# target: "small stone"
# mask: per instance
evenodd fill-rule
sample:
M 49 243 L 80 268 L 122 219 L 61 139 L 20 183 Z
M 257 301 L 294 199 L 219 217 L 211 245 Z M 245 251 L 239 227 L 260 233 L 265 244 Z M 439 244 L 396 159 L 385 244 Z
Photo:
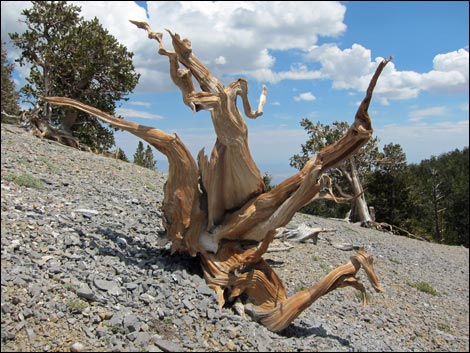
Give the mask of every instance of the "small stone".
M 3 314 L 7 314 L 11 312 L 12 310 L 11 306 L 8 304 L 6 303 L 1 305 L 1 309 Z
M 93 301 L 102 302 L 102 303 L 107 302 L 102 298 L 99 297 L 86 285 L 81 287 L 76 291 L 76 293 L 79 298 L 83 298 L 89 300 L 89 301 Z
M 232 341 L 228 341 L 225 345 L 226 348 L 231 351 L 235 351 L 237 350 L 237 346 Z
M 153 343 L 162 350 L 166 352 L 183 352 L 183 348 L 180 346 L 170 341 L 163 339 L 159 339 L 161 340 L 153 340 Z
M 139 297 L 142 302 L 143 300 L 143 302 L 148 304 L 155 301 L 155 297 L 152 296 L 147 293 L 144 293 L 139 296 Z
M 36 334 L 32 328 L 27 328 L 26 330 L 27 336 L 30 342 L 34 341 L 36 337 Z
M 70 351 L 73 352 L 82 352 L 86 350 L 85 346 L 82 343 L 76 342 L 70 346 Z
M 135 315 L 131 314 L 125 316 L 123 322 L 124 327 L 130 332 L 138 331 L 140 329 L 141 323 L 139 319 Z
M 103 320 L 108 320 L 112 318 L 113 316 L 113 312 L 107 311 L 105 312 L 98 312 L 98 316 Z
M 96 335 L 100 338 L 101 338 L 107 335 L 108 333 L 107 328 L 103 327 L 100 327 L 100 326 L 96 328 Z
M 197 288 L 198 292 L 204 295 L 208 295 L 209 296 L 215 293 L 214 292 L 214 291 L 208 287 L 205 283 L 201 283 Z
M 194 305 L 187 299 L 183 299 L 183 303 L 186 308 L 190 311 L 194 310 Z
M 137 283 L 131 282 L 130 283 L 126 283 L 125 286 L 125 288 L 131 291 L 132 291 L 137 288 L 138 284 L 137 286 Z
M 116 244 L 122 248 L 126 248 L 128 244 L 127 243 L 126 239 L 119 237 L 117 237 L 116 240 Z

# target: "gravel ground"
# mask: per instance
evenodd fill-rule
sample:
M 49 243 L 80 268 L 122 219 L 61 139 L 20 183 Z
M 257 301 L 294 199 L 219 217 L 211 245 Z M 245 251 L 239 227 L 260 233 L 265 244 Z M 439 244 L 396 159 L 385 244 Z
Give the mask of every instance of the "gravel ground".
M 352 252 L 339 250 L 330 244 L 337 242 L 364 245 L 374 257 L 376 271 L 386 293 L 370 293 L 369 304 L 363 308 L 355 290 L 351 288 L 337 290 L 318 300 L 281 333 L 273 333 L 253 321 L 241 319 L 230 307 L 218 312 L 215 294 L 205 285 L 197 258 L 170 253 L 161 222 L 160 206 L 163 199 L 162 188 L 167 176 L 128 163 L 69 148 L 50 141 L 41 140 L 12 125 L 1 125 L 1 341 L 3 351 L 310 351 L 469 351 L 469 252 L 466 248 L 428 243 L 357 227 L 344 222 L 297 214 L 287 227 L 293 228 L 304 222 L 312 226 L 335 228 L 336 232 L 320 234 L 318 242 L 292 243 L 293 249 L 281 252 L 270 252 L 265 256 L 287 286 L 289 295 L 316 282 L 334 267 L 348 262 Z M 372 290 L 362 270 L 359 275 L 368 290 Z

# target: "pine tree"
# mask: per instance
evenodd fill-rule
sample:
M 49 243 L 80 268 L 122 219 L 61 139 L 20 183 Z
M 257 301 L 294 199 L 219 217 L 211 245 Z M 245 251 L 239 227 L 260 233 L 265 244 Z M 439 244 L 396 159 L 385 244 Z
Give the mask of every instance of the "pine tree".
M 379 155 L 378 148 L 378 138 L 374 137 L 369 140 L 356 154 L 328 172 L 335 186 L 336 190 L 341 196 L 349 198 L 359 195 L 351 205 L 339 204 L 332 205 L 330 201 L 320 200 L 312 203 L 304 207 L 302 211 L 306 213 L 330 217 L 339 217 L 343 218 L 349 207 L 351 212 L 349 217 L 352 222 L 361 222 L 366 225 L 372 221 L 372 217 L 369 212 L 364 191 L 363 183 L 365 182 L 367 174 L 371 173 Z M 324 125 L 319 122 L 315 124 L 308 119 L 302 119 L 300 123 L 308 133 L 309 137 L 307 141 L 301 145 L 301 153 L 297 154 L 290 158 L 290 165 L 300 170 L 311 157 L 322 149 L 340 139 L 341 137 L 349 127 L 349 123 L 336 121 L 331 125 Z
M 11 40 L 22 52 L 18 61 L 20 65 L 32 64 L 27 84 L 20 91 L 34 105 L 39 96 L 65 96 L 93 106 L 111 115 L 115 114 L 116 101 L 127 100 L 127 94 L 132 91 L 138 82 L 139 74 L 135 73 L 131 53 L 103 28 L 97 19 L 86 21 L 80 16 L 81 8 L 63 1 L 32 1 L 33 7 L 22 12 L 28 29 L 23 33 L 9 33 Z M 79 139 L 81 143 L 102 152 L 112 147 L 114 143 L 113 131 L 99 123 L 95 117 L 66 108 L 53 107 L 45 102 L 42 106 L 42 119 Z
M 156 161 L 154 160 L 154 156 L 151 148 L 148 144 L 147 147 L 145 151 L 145 157 L 144 155 L 145 163 L 145 167 L 152 170 L 156 170 Z
M 389 224 L 411 230 L 409 226 L 410 216 L 413 211 L 411 200 L 409 181 L 408 168 L 406 162 L 406 155 L 399 144 L 390 143 L 385 145 L 378 159 L 377 166 L 374 172 L 368 176 L 368 193 L 369 203 L 375 208 L 377 221 L 389 223 Z
M 18 116 L 20 111 L 18 104 L 18 94 L 15 89 L 15 85 L 11 77 L 14 66 L 13 64 L 8 62 L 7 57 L 7 53 L 4 47 L 5 44 L 2 40 L 1 45 L 1 113 L 1 123 L 17 123 L 17 119 L 11 116 Z
M 142 141 L 139 141 L 136 151 L 133 157 L 134 159 L 134 164 L 136 164 L 140 166 L 145 167 L 145 156 L 144 149 Z
M 125 154 L 125 152 L 120 148 L 119 147 L 118 154 L 118 159 L 123 160 L 121 161 L 129 162 L 129 160 Z

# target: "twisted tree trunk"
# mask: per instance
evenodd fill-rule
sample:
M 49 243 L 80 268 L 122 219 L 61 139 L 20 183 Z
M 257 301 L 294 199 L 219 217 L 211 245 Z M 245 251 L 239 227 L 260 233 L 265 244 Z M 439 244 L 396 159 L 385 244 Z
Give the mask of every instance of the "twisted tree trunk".
M 358 110 L 354 122 L 344 136 L 337 142 L 325 148 L 309 160 L 303 169 L 268 192 L 263 193 L 262 177 L 249 151 L 247 126 L 237 106 L 237 96 L 241 97 L 245 114 L 248 118 L 256 118 L 263 114 L 263 109 L 266 99 L 266 86 L 262 89 L 258 109 L 253 111 L 248 100 L 248 82 L 240 78 L 225 87 L 192 52 L 191 43 L 168 31 L 172 39 L 173 51 L 166 50 L 162 43 L 162 34 L 153 32 L 146 22 L 130 21 L 138 27 L 147 31 L 149 38 L 159 41 L 159 54 L 169 57 L 171 79 L 182 92 L 183 102 L 196 112 L 203 109 L 210 111 L 217 139 L 209 159 L 201 149 L 196 162 L 177 135 L 171 135 L 157 129 L 118 119 L 74 100 L 60 97 L 45 97 L 44 101 L 59 105 L 74 107 L 90 114 L 116 127 L 126 130 L 143 139 L 167 156 L 169 163 L 168 181 L 165 186 L 165 198 L 162 206 L 167 234 L 172 243 L 172 251 L 187 252 L 194 256 L 199 255 L 207 284 L 217 292 L 220 308 L 228 301 L 233 301 L 239 297 L 244 298 L 248 314 L 274 332 L 282 330 L 318 298 L 339 287 L 351 286 L 361 291 L 365 302 L 365 287 L 354 277 L 362 265 L 375 291 L 382 291 L 373 267 L 372 257 L 362 250 L 352 257 L 349 263 L 334 270 L 316 284 L 288 298 L 282 282 L 262 257 L 267 250 L 276 233 L 277 228 L 285 226 L 299 209 L 313 199 L 325 196 L 321 191 L 328 182 L 323 173 L 351 156 L 370 138 L 372 131 L 371 122 L 367 112 L 377 79 L 390 58 L 380 63 L 370 83 L 367 93 Z M 192 78 L 198 82 L 201 90 L 196 91 Z
M 342 167 L 341 170 L 346 179 L 349 183 L 352 189 L 353 195 L 359 195 L 351 202 L 351 207 L 349 219 L 353 222 L 359 222 L 365 226 L 369 226 L 376 220 L 372 218 L 364 194 L 364 189 L 361 182 L 359 178 L 359 173 L 355 163 L 354 158 L 349 158 L 349 163 L 351 168 L 349 172 Z M 352 194 L 349 198 L 353 199 Z

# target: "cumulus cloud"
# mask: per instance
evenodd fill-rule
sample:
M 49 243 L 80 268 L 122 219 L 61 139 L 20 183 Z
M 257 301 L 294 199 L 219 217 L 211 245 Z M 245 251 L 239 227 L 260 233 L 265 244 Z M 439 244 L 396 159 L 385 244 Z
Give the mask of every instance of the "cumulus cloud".
M 72 1 L 71 3 L 81 6 L 84 18 L 89 20 L 96 16 L 105 28 L 133 53 L 136 71 L 142 75 L 135 92 L 151 92 L 176 90 L 168 74 L 168 59 L 157 54 L 158 43 L 148 39 L 145 32 L 131 24 L 127 19 L 146 20 L 156 32 L 167 28 L 191 40 L 194 52 L 224 84 L 240 74 L 261 82 L 275 83 L 285 80 L 302 80 L 331 79 L 333 88 L 364 92 L 375 69 L 381 58 L 372 58 L 371 50 L 359 44 L 354 44 L 349 48 L 342 49 L 336 44 L 316 45 L 319 37 L 324 37 L 324 43 L 339 36 L 346 31 L 345 18 L 346 6 L 340 2 L 254 2 L 248 1 L 226 2 L 190 2 L 182 1 L 160 2 L 147 2 L 148 13 L 133 1 L 105 2 L 83 1 Z M 452 52 L 439 54 L 434 57 L 432 70 L 428 72 L 399 71 L 399 61 L 388 64 L 376 88 L 377 99 L 384 105 L 391 99 L 399 100 L 415 98 L 423 91 L 438 93 L 455 93 L 468 92 L 469 82 L 469 50 L 463 48 Z M 18 21 L 24 8 L 31 7 L 31 2 L 19 1 L 2 1 L 2 39 L 8 40 L 7 32 L 21 32 L 26 28 L 24 23 Z M 288 69 L 276 69 L 276 52 L 293 50 L 306 54 Z M 18 57 L 18 53 L 10 46 L 6 46 L 12 58 Z M 164 46 L 171 48 L 169 37 L 164 31 Z M 20 73 L 24 76 L 29 73 L 26 67 Z
M 251 70 L 244 70 L 240 73 L 242 73 L 257 80 L 262 82 L 277 83 L 283 80 L 289 79 L 290 80 L 312 80 L 322 78 L 323 74 L 317 70 L 309 70 L 306 65 L 300 64 L 296 65 L 292 65 L 289 70 L 275 72 L 270 67 L 262 68 L 250 71 Z
M 469 52 L 463 48 L 452 52 L 436 55 L 433 61 L 433 70 L 423 73 L 411 71 L 399 71 L 393 61 L 386 66 L 378 82 L 375 93 L 381 104 L 388 104 L 389 99 L 399 100 L 416 98 L 422 90 L 438 93 L 457 93 L 468 92 L 469 82 Z M 371 77 L 379 62 L 384 59 L 379 57 L 372 60 L 370 50 L 359 44 L 353 44 L 351 48 L 341 49 L 336 44 L 326 44 L 319 46 L 312 46 L 305 57 L 310 60 L 321 63 L 320 72 L 327 78 L 332 80 L 332 88 L 343 89 L 350 89 L 362 92 L 366 90 Z
M 147 2 L 149 19 L 145 10 L 132 1 L 106 2 L 72 1 L 71 3 L 81 6 L 84 19 L 91 19 L 96 16 L 105 28 L 131 51 L 135 53 L 134 62 L 137 71 L 142 75 L 136 91 L 160 91 L 175 89 L 168 75 L 168 59 L 157 54 L 157 42 L 151 42 L 143 31 L 129 23 L 128 19 L 144 20 L 150 23 L 153 30 L 158 31 L 168 28 L 191 40 L 195 54 L 207 65 L 215 65 L 210 68 L 217 77 L 243 75 L 265 82 L 277 82 L 287 79 L 297 80 L 320 78 L 320 74 L 303 66 L 294 66 L 288 70 L 278 72 L 273 69 L 276 60 L 270 51 L 295 49 L 306 50 L 321 36 L 328 37 L 335 37 L 343 33 L 346 29 L 344 22 L 346 7 L 339 2 L 278 2 L 274 3 L 242 1 L 236 2 Z M 17 21 L 23 8 L 31 6 L 30 2 L 2 2 L 2 38 L 5 29 L 23 31 Z M 169 35 L 164 35 L 164 46 L 171 47 Z
M 443 54 L 436 55 L 433 61 L 433 70 L 423 75 L 423 88 L 432 92 L 443 93 L 461 93 L 468 92 L 469 84 L 469 51 L 464 49 L 459 49 L 459 50 Z
M 310 92 L 303 92 L 305 93 L 301 93 L 297 96 L 294 96 L 294 100 L 298 102 L 299 101 L 311 101 L 316 100 L 316 97 Z

